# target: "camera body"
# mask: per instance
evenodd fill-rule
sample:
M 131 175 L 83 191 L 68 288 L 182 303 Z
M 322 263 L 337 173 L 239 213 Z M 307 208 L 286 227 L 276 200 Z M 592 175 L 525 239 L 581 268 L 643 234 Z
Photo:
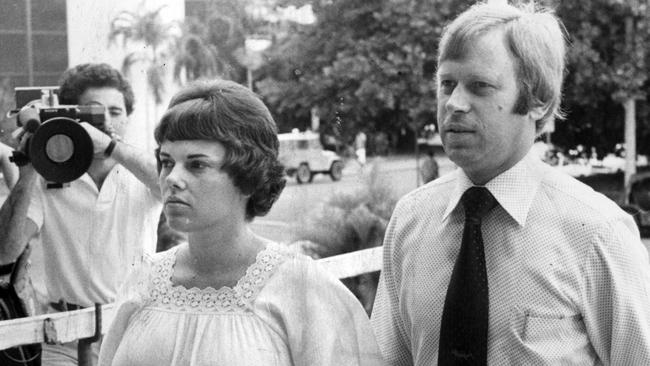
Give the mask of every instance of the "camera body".
M 78 122 L 84 121 L 89 123 L 103 132 L 108 134 L 105 129 L 105 107 L 98 105 L 60 105 L 56 106 L 37 106 L 41 123 L 48 123 L 51 121 L 55 121 L 60 118 L 69 119 Z
M 32 135 L 24 152 L 36 171 L 49 182 L 48 186 L 59 187 L 78 178 L 86 172 L 92 162 L 94 148 L 91 138 L 79 122 L 87 122 L 107 134 L 105 123 L 105 107 L 101 105 L 58 105 L 58 87 L 15 87 L 17 125 Z
M 37 110 L 38 117 L 35 122 L 41 124 L 60 117 L 78 121 L 84 121 L 89 123 L 103 132 L 108 134 L 105 127 L 105 107 L 100 105 L 60 105 L 58 101 L 58 87 L 48 86 L 43 87 L 16 87 L 15 92 L 16 108 L 13 113 L 18 113 L 23 107 L 31 107 Z M 17 124 L 20 127 L 24 127 L 30 122 L 30 118 L 35 118 L 34 113 L 30 113 L 27 118 L 18 117 Z M 25 129 L 30 132 L 34 132 L 38 126 L 33 124 Z

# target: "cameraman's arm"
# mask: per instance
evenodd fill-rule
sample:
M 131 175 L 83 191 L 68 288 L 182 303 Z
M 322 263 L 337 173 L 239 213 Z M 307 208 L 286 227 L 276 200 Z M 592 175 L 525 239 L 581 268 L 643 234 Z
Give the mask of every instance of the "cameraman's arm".
M 110 156 L 112 158 L 130 171 L 144 184 L 150 189 L 154 196 L 160 199 L 161 198 L 160 189 L 158 183 L 158 177 L 155 157 L 153 153 L 146 154 L 145 151 L 121 141 L 116 141 L 116 144 Z
M 36 180 L 36 173 L 30 163 L 20 169 L 20 176 L 17 183 L 12 190 L 0 209 L 0 264 L 8 264 L 14 262 L 23 251 L 29 240 L 38 230 L 37 226 L 32 220 L 27 218 L 27 214 L 30 203 L 31 197 Z
M 160 189 L 158 183 L 158 177 L 155 157 L 153 153 L 148 154 L 143 150 L 128 144 L 124 142 L 116 141 L 114 146 L 110 152 L 110 157 L 130 171 L 135 177 L 148 187 L 154 196 L 161 199 Z M 96 156 L 103 156 L 112 140 L 109 136 L 105 134 L 87 122 L 81 122 L 81 124 L 90 136 L 93 142 Z

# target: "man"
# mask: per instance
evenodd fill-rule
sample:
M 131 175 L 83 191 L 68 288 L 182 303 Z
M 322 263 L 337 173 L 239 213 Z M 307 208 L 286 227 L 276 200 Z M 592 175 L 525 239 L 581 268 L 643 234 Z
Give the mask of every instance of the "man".
M 430 147 L 426 152 L 424 159 L 420 166 L 420 173 L 424 184 L 425 184 L 438 178 L 439 174 L 439 166 L 437 161 L 435 157 L 435 152 L 433 147 Z
M 544 124 L 558 116 L 565 54 L 562 26 L 551 13 L 526 7 L 518 8 L 509 5 L 477 4 L 462 14 L 445 29 L 439 47 L 437 78 L 438 100 L 438 120 L 445 152 L 460 169 L 408 194 L 397 205 L 385 236 L 383 268 L 372 318 L 382 353 L 390 365 L 650 365 L 650 271 L 647 254 L 632 218 L 599 193 L 545 164 L 528 152 Z
M 366 164 L 366 148 L 367 138 L 366 134 L 362 131 L 358 131 L 355 137 L 354 143 L 355 151 L 357 157 L 357 161 L 358 161 L 362 167 Z
M 47 184 L 29 164 L 20 167 L 19 181 L 0 210 L 0 264 L 11 263 L 22 252 L 30 238 L 39 233 L 45 258 L 45 285 L 51 311 L 68 311 L 114 301 L 118 287 L 141 257 L 144 250 L 155 251 L 156 228 L 161 210 L 160 193 L 157 184 L 157 174 L 154 154 L 148 154 L 119 139 L 125 134 L 133 107 L 133 93 L 129 84 L 118 71 L 105 64 L 83 64 L 67 70 L 62 76 L 59 94 L 60 104 L 101 105 L 106 108 L 105 133 L 85 122 L 81 123 L 93 141 L 94 157 L 86 173 L 63 188 L 47 188 Z M 60 346 L 44 345 L 43 365 L 76 365 L 77 350 L 76 342 Z

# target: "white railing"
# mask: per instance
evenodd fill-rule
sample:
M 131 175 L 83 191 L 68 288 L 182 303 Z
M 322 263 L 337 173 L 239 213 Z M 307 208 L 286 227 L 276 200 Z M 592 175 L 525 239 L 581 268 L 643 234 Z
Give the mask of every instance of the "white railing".
M 46 340 L 45 327 L 49 327 L 47 333 L 51 340 L 64 343 L 91 337 L 95 334 L 95 308 L 87 308 L 80 310 L 57 313 L 45 314 L 31 317 L 0 321 L 0 350 L 26 344 L 41 343 Z M 361 274 L 380 270 L 382 258 L 382 247 L 372 248 L 325 258 L 318 261 L 324 268 L 338 278 L 352 277 Z M 101 329 L 105 331 L 110 326 L 115 314 L 114 304 L 102 305 L 101 318 Z

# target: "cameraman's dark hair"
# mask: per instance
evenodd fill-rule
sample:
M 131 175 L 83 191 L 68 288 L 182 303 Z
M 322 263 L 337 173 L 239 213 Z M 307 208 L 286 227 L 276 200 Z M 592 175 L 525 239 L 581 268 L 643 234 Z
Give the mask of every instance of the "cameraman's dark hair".
M 155 139 L 159 146 L 165 141 L 192 140 L 202 140 L 217 141 L 225 147 L 226 153 L 221 169 L 232 178 L 236 187 L 245 195 L 250 195 L 246 209 L 246 219 L 251 221 L 254 217 L 266 215 L 285 187 L 284 168 L 278 160 L 279 141 L 277 135 L 277 127 L 269 111 L 259 97 L 247 88 L 232 81 L 220 80 L 196 82 L 183 89 L 174 96 L 154 133 Z
M 123 94 L 127 116 L 133 112 L 134 96 L 133 91 L 130 84 L 119 71 L 107 64 L 103 63 L 85 63 L 70 68 L 63 73 L 60 79 L 59 86 L 59 102 L 62 104 L 78 104 L 79 97 L 89 88 L 113 87 Z

